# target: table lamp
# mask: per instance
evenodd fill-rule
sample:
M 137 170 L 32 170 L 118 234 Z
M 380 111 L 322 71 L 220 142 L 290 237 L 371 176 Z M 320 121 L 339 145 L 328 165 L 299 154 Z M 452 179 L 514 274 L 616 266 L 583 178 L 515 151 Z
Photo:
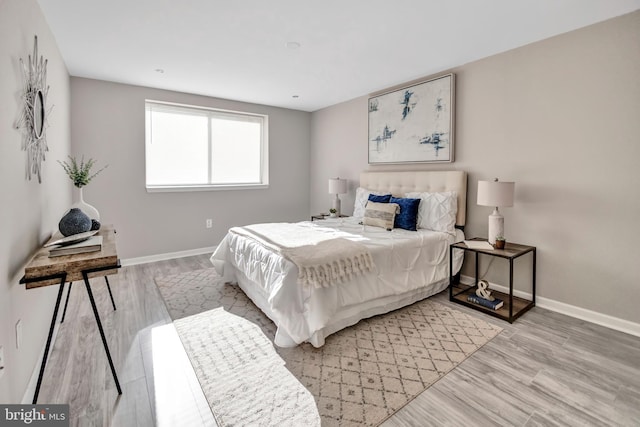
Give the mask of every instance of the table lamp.
M 337 215 L 340 216 L 341 212 L 341 202 L 338 194 L 343 194 L 347 193 L 347 180 L 342 179 L 338 178 L 330 178 L 329 181 L 329 194 L 335 194 L 335 198 L 333 201 L 332 208 L 336 210 Z
M 496 236 L 504 236 L 504 218 L 499 211 L 498 207 L 509 207 L 513 206 L 514 198 L 514 194 L 515 182 L 500 182 L 497 177 L 492 181 L 478 181 L 478 185 L 477 204 L 483 206 L 491 206 L 495 208 L 489 217 L 488 230 L 488 242 L 495 245 Z

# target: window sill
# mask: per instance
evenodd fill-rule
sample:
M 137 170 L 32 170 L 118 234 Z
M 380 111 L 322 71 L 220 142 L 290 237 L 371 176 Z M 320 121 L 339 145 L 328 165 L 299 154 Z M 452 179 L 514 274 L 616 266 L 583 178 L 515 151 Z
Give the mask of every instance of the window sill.
M 216 191 L 239 190 L 246 190 L 265 189 L 269 188 L 269 184 L 231 184 L 229 185 L 196 185 L 174 186 L 146 186 L 146 190 L 148 193 L 163 192 L 183 192 L 206 191 Z

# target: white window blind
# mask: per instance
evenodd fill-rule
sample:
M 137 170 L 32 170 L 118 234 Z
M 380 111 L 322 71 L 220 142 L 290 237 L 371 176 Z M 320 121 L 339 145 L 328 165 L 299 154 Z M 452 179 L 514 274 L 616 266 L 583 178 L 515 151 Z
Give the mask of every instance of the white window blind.
M 255 114 L 173 104 L 150 101 L 146 101 L 146 186 L 148 191 L 170 191 L 220 189 L 259 188 L 268 186 L 268 116 Z

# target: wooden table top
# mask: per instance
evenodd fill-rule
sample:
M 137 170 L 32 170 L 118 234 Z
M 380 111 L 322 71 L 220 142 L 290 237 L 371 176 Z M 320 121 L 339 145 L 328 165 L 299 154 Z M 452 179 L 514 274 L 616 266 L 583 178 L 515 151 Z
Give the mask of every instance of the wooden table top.
M 476 249 L 467 247 L 465 243 L 462 240 L 461 242 L 457 242 L 451 245 L 457 248 L 464 249 L 473 252 L 477 252 L 509 259 L 516 258 L 527 253 L 532 251 L 537 248 L 532 246 L 515 243 L 507 242 L 504 249 Z M 487 241 L 487 239 L 477 237 L 466 240 Z
M 90 269 L 113 266 L 114 270 L 103 271 L 90 274 L 88 277 L 103 276 L 117 273 L 118 259 L 116 244 L 115 230 L 113 225 L 103 225 L 97 235 L 103 237 L 102 249 L 98 251 L 49 258 L 49 248 L 43 247 L 37 252 L 25 268 L 25 272 L 23 280 L 49 276 L 66 272 L 67 274 L 66 281 L 69 282 L 83 280 L 82 271 Z M 59 279 L 48 280 L 26 283 L 26 289 L 57 284 L 61 283 Z M 49 242 L 58 238 L 52 236 Z

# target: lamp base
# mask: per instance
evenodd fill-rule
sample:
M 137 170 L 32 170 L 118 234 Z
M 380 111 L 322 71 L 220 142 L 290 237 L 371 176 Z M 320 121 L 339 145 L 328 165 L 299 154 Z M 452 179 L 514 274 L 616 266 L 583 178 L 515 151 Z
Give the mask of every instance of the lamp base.
M 336 210 L 336 215 L 339 217 L 341 213 L 341 201 L 339 198 L 338 194 L 337 193 L 335 199 L 333 199 L 332 208 Z
M 487 218 L 489 218 L 488 229 L 488 242 L 494 246 L 496 241 L 496 236 L 504 236 L 504 217 L 499 213 L 497 206 L 492 214 Z

